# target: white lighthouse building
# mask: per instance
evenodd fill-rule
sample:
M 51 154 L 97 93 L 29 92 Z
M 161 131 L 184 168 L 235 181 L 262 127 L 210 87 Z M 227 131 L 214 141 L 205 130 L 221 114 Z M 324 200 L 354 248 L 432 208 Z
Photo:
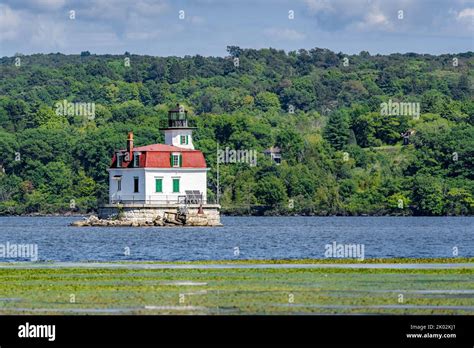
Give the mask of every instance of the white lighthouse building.
M 207 168 L 204 156 L 202 152 L 194 148 L 192 136 L 193 127 L 188 126 L 187 111 L 178 105 L 175 109 L 170 110 L 168 114 L 168 124 L 166 128 L 162 128 L 165 136 L 165 144 L 155 144 L 138 147 L 134 147 L 133 133 L 128 133 L 127 149 L 115 151 L 109 170 L 109 204 L 171 205 L 183 203 L 190 204 L 207 204 Z

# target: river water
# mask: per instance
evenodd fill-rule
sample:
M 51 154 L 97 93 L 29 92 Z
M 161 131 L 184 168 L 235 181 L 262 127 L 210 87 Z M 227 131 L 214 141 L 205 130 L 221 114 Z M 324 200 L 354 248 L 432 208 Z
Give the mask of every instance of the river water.
M 214 228 L 192 227 L 183 228 L 155 227 L 140 228 L 116 227 L 70 227 L 68 223 L 81 218 L 75 217 L 0 217 L 0 262 L 19 261 L 29 261 L 31 256 L 21 257 L 6 253 L 5 248 L 20 244 L 37 245 L 37 259 L 41 261 L 143 261 L 212 260 L 324 258 L 329 245 L 358 244 L 363 250 L 365 258 L 396 257 L 435 257 L 474 256 L 474 217 L 221 217 L 224 227 Z

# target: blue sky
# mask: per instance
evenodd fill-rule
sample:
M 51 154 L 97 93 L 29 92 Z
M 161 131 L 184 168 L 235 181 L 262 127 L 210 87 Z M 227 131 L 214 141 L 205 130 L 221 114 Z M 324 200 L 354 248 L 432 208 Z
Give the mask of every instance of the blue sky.
M 272 47 L 286 50 L 319 47 L 350 54 L 365 50 L 373 54 L 414 52 L 435 54 L 474 51 L 474 0 L 242 0 L 18 0 L 0 0 L 0 56 L 11 56 L 17 53 L 25 54 L 59 52 L 67 54 L 75 54 L 88 50 L 92 53 L 103 54 L 121 54 L 128 51 L 132 53 L 165 56 L 175 55 L 179 56 L 200 54 L 206 56 L 225 56 L 227 45 L 235 45 L 246 48 Z M 75 11 L 75 19 L 70 19 L 70 11 Z M 289 18 L 290 11 L 294 12 L 294 19 Z M 180 18 L 180 11 L 184 11 L 184 18 Z

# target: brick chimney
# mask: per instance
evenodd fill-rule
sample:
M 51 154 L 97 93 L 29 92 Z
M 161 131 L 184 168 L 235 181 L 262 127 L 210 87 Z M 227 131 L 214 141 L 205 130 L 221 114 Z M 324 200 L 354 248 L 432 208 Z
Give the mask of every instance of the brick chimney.
M 129 152 L 131 159 L 134 144 L 133 141 L 133 132 L 129 132 L 128 134 L 127 145 L 127 152 Z

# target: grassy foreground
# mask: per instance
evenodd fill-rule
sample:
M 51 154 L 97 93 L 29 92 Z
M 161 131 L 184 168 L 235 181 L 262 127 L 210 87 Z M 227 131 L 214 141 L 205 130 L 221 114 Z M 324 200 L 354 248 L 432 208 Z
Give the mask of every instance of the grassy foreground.
M 356 263 L 373 264 L 404 264 L 408 263 L 413 264 L 444 263 L 474 263 L 474 257 L 451 257 L 449 258 L 367 258 L 362 261 L 352 258 L 330 258 L 308 259 L 274 259 L 270 260 L 262 259 L 243 259 L 221 260 L 180 261 L 160 261 L 159 264 L 352 264 Z M 139 263 L 149 264 L 158 263 L 155 261 L 140 261 Z M 117 263 L 132 263 L 129 261 L 120 261 Z
M 474 268 L 428 270 L 356 269 L 124 269 L 60 268 L 56 269 L 0 269 L 0 314 L 360 314 L 474 314 Z

